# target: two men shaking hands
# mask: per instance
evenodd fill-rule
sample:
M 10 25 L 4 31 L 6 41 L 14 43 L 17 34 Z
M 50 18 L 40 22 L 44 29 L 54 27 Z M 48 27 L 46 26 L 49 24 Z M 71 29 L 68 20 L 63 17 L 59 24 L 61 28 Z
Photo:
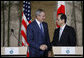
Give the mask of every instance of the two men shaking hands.
M 51 52 L 52 46 L 75 46 L 76 44 L 76 39 L 75 30 L 71 27 L 67 25 L 66 24 L 66 19 L 67 19 L 66 15 L 61 13 L 61 14 L 58 15 L 58 20 L 57 21 L 60 26 L 60 28 L 55 29 L 53 40 L 50 44 L 50 41 L 48 29 L 48 26 L 46 22 L 44 22 L 45 18 L 45 11 L 41 9 L 38 9 L 35 14 L 36 18 L 35 19 L 32 23 L 27 26 L 27 41 L 29 44 L 29 57 L 50 57 L 51 56 Z

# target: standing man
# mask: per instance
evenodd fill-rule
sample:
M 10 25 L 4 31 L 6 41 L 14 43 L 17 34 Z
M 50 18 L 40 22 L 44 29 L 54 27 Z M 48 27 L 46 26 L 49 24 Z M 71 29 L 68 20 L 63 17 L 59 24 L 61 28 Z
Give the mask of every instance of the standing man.
M 53 40 L 52 43 L 53 46 L 76 46 L 76 34 L 74 28 L 70 27 L 71 26 L 66 25 L 67 18 L 65 14 L 60 13 L 59 15 L 58 13 L 58 18 L 57 22 L 60 27 L 61 28 L 55 29 L 54 34 Z
M 29 56 L 32 57 L 39 57 L 48 56 L 48 52 L 50 49 L 50 42 L 48 30 L 48 26 L 47 23 L 43 22 L 45 19 L 45 13 L 42 9 L 38 9 L 35 14 L 36 18 L 35 19 L 32 23 L 28 25 L 27 30 L 27 41 L 29 44 Z

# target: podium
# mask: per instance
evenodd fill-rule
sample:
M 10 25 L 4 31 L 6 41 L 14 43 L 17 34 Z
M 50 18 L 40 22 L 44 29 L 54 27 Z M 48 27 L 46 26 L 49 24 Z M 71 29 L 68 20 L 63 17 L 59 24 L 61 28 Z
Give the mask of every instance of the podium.
M 70 46 L 53 46 L 52 48 L 53 56 L 56 57 L 83 57 L 83 47 L 81 46 L 74 46 L 76 47 Z
M 24 57 L 26 57 L 27 51 L 27 47 L 1 47 L 1 56 L 4 57 L 2 56 L 7 57 L 7 56 L 10 57 L 12 56 L 13 57 L 21 57 L 19 56 Z
M 73 47 L 67 46 L 66 47 L 62 46 L 52 46 L 52 50 L 54 58 L 55 57 L 83 57 L 83 47 L 81 46 L 77 46 Z M 28 48 L 26 47 L 1 47 L 1 56 L 3 56 L 8 57 L 6 56 L 11 57 L 11 56 L 14 57 L 26 57 L 27 51 Z

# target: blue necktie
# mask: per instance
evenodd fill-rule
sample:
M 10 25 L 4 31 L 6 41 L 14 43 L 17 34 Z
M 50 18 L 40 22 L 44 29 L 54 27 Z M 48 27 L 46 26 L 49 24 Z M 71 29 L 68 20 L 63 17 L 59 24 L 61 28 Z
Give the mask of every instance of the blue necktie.
M 44 32 L 42 23 L 40 23 L 40 28 L 42 32 Z
M 41 22 L 40 24 L 40 28 L 43 39 L 45 37 L 44 32 L 43 26 Z

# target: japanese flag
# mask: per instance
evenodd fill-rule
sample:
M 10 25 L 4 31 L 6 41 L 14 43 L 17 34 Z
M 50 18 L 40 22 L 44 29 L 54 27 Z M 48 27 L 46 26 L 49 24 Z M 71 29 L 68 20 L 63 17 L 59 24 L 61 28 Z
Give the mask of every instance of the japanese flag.
M 59 13 L 61 13 L 65 14 L 65 1 L 58 1 L 57 8 L 57 17 Z M 57 23 L 56 21 L 56 25 L 58 29 L 60 27 Z

